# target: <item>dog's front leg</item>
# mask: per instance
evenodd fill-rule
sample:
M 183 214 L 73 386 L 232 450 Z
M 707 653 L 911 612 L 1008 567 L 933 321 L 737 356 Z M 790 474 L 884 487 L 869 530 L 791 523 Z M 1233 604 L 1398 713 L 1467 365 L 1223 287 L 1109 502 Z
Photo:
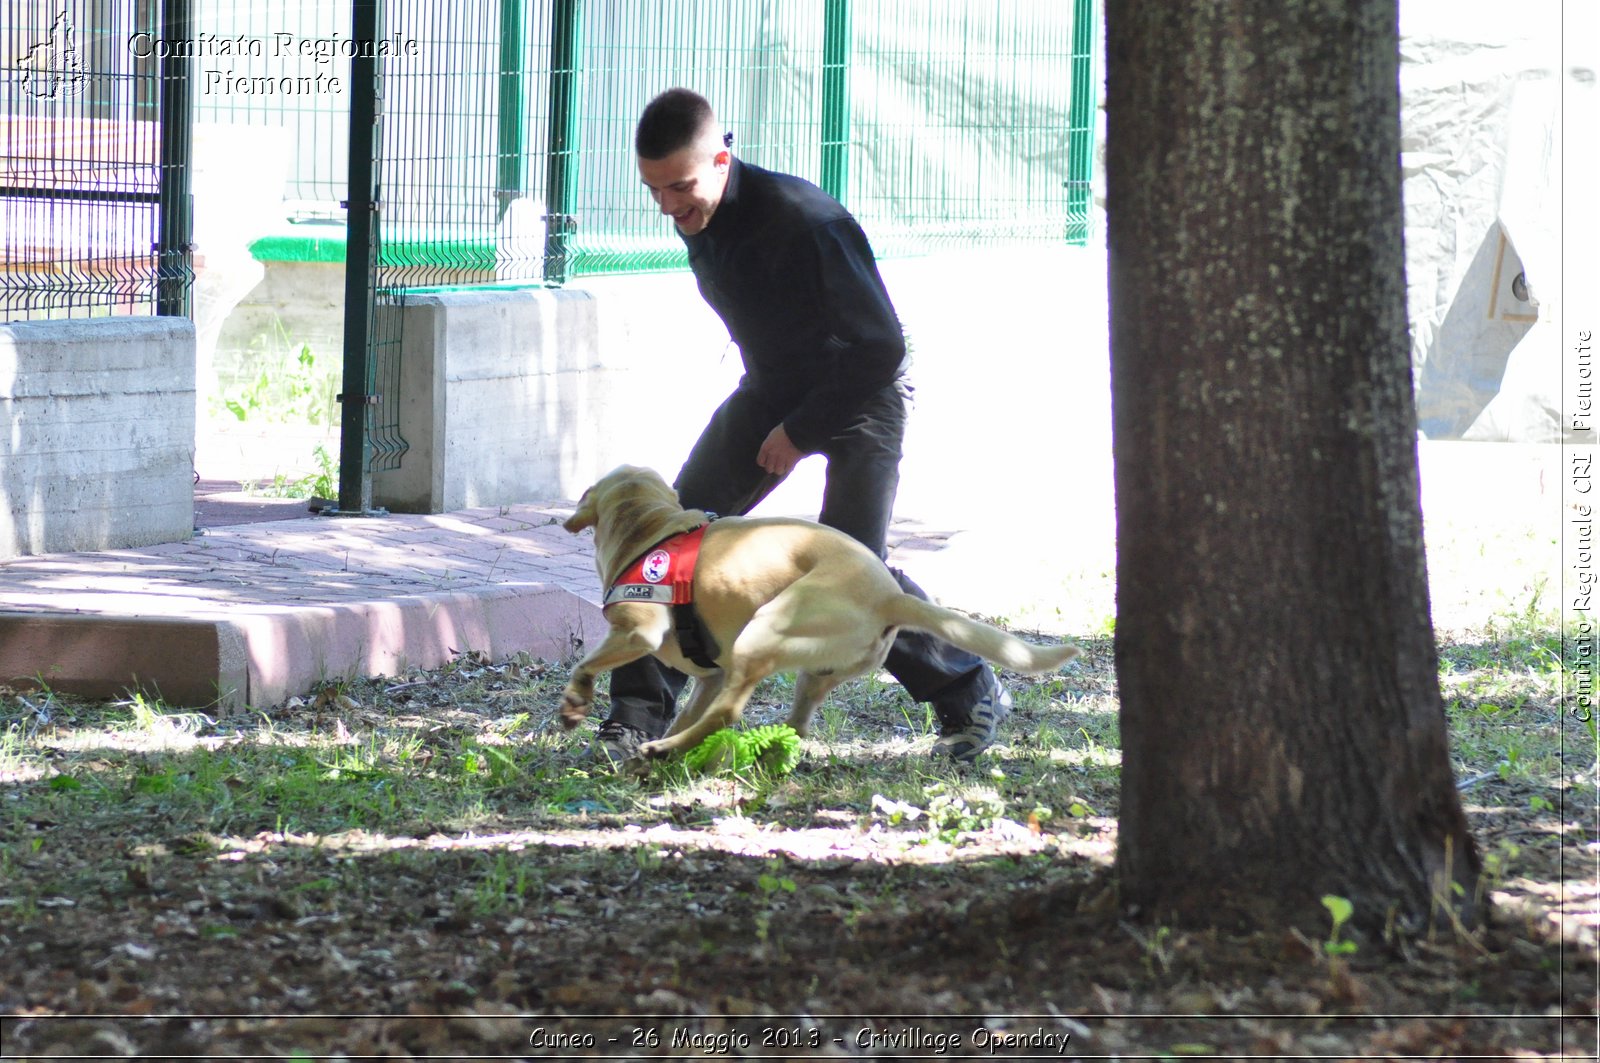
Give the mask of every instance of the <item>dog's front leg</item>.
M 575 667 L 563 692 L 560 713 L 564 728 L 573 728 L 586 717 L 593 702 L 595 679 L 597 675 L 651 654 L 660 649 L 671 629 L 669 611 L 663 606 L 640 603 L 620 603 L 607 609 L 608 634 L 598 647 Z
M 643 744 L 640 748 L 640 755 L 651 759 L 661 758 L 695 747 L 711 734 L 738 721 L 745 705 L 761 678 L 770 673 L 752 674 L 744 673 L 734 674 L 724 673 L 720 687 L 710 699 L 710 704 L 686 722 L 679 721 L 667 737 Z
M 725 674 L 720 671 L 695 678 L 695 687 L 686 705 L 679 713 L 667 732 L 669 736 L 685 730 L 695 723 L 707 710 L 719 693 L 723 685 Z

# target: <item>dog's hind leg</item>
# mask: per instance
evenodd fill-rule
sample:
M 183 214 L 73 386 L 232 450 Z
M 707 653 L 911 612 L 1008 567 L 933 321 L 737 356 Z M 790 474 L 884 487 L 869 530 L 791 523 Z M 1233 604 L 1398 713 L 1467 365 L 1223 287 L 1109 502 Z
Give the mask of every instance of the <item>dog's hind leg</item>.
M 830 692 L 853 674 L 841 672 L 817 672 L 801 671 L 796 675 L 795 692 L 787 724 L 800 736 L 804 737 L 808 732 L 814 712 Z
M 637 603 L 622 603 L 612 607 L 613 612 L 608 618 L 611 627 L 602 643 L 575 667 L 563 693 L 560 714 L 564 728 L 573 728 L 587 716 L 593 701 L 595 679 L 597 675 L 651 654 L 660 649 L 671 630 L 669 611 L 663 606 Z

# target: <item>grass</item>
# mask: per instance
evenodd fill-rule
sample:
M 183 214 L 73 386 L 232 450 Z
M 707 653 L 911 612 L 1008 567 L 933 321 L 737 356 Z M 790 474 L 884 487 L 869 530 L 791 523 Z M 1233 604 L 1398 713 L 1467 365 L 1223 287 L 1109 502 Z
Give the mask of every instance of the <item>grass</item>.
M 590 918 L 629 902 L 625 882 L 654 881 L 656 902 L 691 913 L 728 904 L 680 868 L 703 852 L 772 860 L 756 880 L 755 944 L 781 958 L 785 906 L 827 890 L 845 925 L 919 911 L 917 900 L 959 868 L 977 866 L 1020 887 L 1111 865 L 1119 804 L 1120 750 L 1110 640 L 1086 640 L 1083 662 L 1059 676 L 1010 679 L 1016 706 L 1002 743 L 973 768 L 931 761 L 934 721 L 891 683 L 869 678 L 836 690 L 804 745 L 804 760 L 789 775 L 706 776 L 666 762 L 643 781 L 594 770 L 585 754 L 591 729 L 564 732 L 553 713 L 568 668 L 523 657 L 497 664 L 470 655 L 434 672 L 334 683 L 270 712 L 216 718 L 137 698 L 90 702 L 49 692 L 0 692 L 0 911 L 18 931 L 47 928 L 65 906 L 163 890 L 177 876 L 199 875 L 210 907 L 194 929 L 205 940 L 236 937 L 244 909 L 295 922 L 370 920 L 412 882 L 433 892 L 415 914 L 441 934 L 477 923 Z M 1487 865 L 1485 887 L 1501 906 L 1535 921 L 1564 905 L 1566 866 L 1597 798 L 1593 734 L 1562 710 L 1561 639 L 1535 615 L 1508 615 L 1474 637 L 1441 645 L 1440 666 L 1458 776 Z M 777 676 L 759 686 L 745 717 L 750 726 L 783 721 L 793 684 Z M 799 878 L 793 868 L 823 869 L 842 859 L 883 869 L 868 876 Z
M 848 684 L 823 708 L 797 771 L 782 777 L 699 777 L 678 764 L 660 765 L 644 783 L 593 770 L 585 756 L 588 730 L 564 733 L 552 715 L 566 669 L 524 658 L 498 665 L 467 657 L 436 673 L 335 684 L 273 712 L 218 720 L 144 700 L 82 701 L 44 691 L 0 697 L 0 782 L 6 785 L 4 867 L 29 866 L 48 837 L 28 823 L 72 823 L 107 837 L 140 837 L 157 824 L 192 848 L 225 853 L 260 838 L 314 838 L 322 848 L 482 832 L 706 827 L 731 818 L 769 829 L 888 831 L 902 847 L 957 846 L 984 832 L 1051 838 L 1092 838 L 1115 825 L 1120 756 L 1109 642 L 1088 641 L 1082 670 L 1036 680 L 1013 680 L 1016 708 L 1003 746 L 975 770 L 932 762 L 923 754 L 935 731 L 930 714 L 878 679 Z M 1537 814 L 1595 800 L 1592 736 L 1561 712 L 1560 638 L 1531 616 L 1510 616 L 1475 640 L 1442 646 L 1441 669 L 1459 778 L 1470 794 L 1491 790 Z M 480 868 L 480 906 L 527 894 L 529 878 L 501 857 Z M 750 725 L 781 722 L 793 684 L 777 676 L 759 687 L 746 715 Z M 15 880 L 34 901 L 58 889 L 24 873 Z M 1500 858 L 1511 875 L 1520 846 Z
M 1026 824 L 1065 777 L 1092 795 L 1085 806 L 1113 808 L 1114 759 L 1098 741 L 1115 737 L 1109 705 L 1091 705 L 1058 680 L 1017 685 L 1017 747 L 1003 771 L 969 770 L 931 763 L 916 747 L 932 742 L 932 722 L 890 683 L 854 683 L 823 712 L 798 771 L 779 778 L 698 776 L 678 764 L 660 765 L 644 784 L 593 770 L 585 755 L 589 732 L 565 733 L 552 716 L 566 670 L 525 659 L 498 666 L 467 658 L 433 675 L 341 683 L 271 713 L 216 719 L 139 699 L 93 703 L 44 692 L 0 697 L 0 780 L 6 787 L 7 839 L 38 838 L 27 822 L 72 823 L 107 837 L 140 836 L 157 822 L 192 846 L 222 853 L 258 837 L 316 837 L 326 846 L 357 837 L 415 838 L 505 828 L 540 829 L 706 824 L 731 815 L 791 827 L 885 824 L 874 803 L 893 802 L 919 812 L 908 840 L 956 843 L 962 833 L 988 828 L 1002 818 Z M 790 685 L 775 677 L 758 689 L 746 719 L 753 724 L 782 721 Z M 0 854 L 14 862 L 26 855 L 15 840 L 0 843 Z M 486 891 L 499 896 L 493 875 L 516 875 L 505 868 L 490 874 Z

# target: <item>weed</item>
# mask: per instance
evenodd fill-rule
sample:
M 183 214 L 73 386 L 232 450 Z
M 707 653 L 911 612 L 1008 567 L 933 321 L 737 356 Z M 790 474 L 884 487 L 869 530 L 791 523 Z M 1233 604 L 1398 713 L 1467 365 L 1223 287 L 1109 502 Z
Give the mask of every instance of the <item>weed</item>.
M 520 775 L 520 771 L 513 759 L 503 748 L 469 739 L 464 743 L 459 761 L 462 773 L 469 778 L 476 778 L 495 788 L 506 786 Z
M 262 421 L 270 423 L 325 425 L 333 423 L 341 367 L 336 360 L 320 361 L 309 344 L 292 345 L 280 322 L 275 336 L 259 336 L 253 345 L 261 349 L 256 375 L 225 389 L 212 399 L 212 416 L 229 414 L 239 421 Z
M 1354 954 L 1358 947 L 1355 942 L 1341 938 L 1342 930 L 1353 915 L 1353 905 L 1348 899 L 1335 895 L 1326 895 L 1321 898 L 1321 903 L 1329 911 L 1331 919 L 1331 929 L 1328 939 L 1323 942 L 1323 951 L 1330 958 Z
M 780 867 L 777 861 L 773 861 L 769 865 L 770 870 L 759 875 L 757 881 L 758 887 L 766 897 L 770 898 L 783 893 L 794 894 L 797 889 L 797 882 L 791 877 L 776 874 Z
M 303 499 L 313 498 L 336 499 L 338 492 L 338 460 L 336 454 L 331 454 L 322 443 L 314 445 L 312 456 L 317 471 L 297 477 L 290 477 L 278 472 L 270 482 L 247 482 L 243 488 L 249 493 L 263 497 Z
M 215 721 L 204 713 L 171 711 L 158 701 L 149 701 L 139 692 L 121 704 L 130 709 L 131 727 L 157 740 L 167 740 L 189 738 L 198 734 L 207 727 L 214 725 Z
M 1143 954 L 1142 958 L 1147 974 L 1154 978 L 1164 976 L 1169 972 L 1174 958 L 1172 943 L 1172 928 L 1164 925 L 1158 926 L 1148 935 L 1141 932 L 1131 924 L 1121 923 L 1122 929 L 1140 945 Z
M 0 779 L 7 779 L 21 775 L 29 766 L 30 758 L 25 728 L 21 723 L 8 721 L 3 732 L 0 732 Z
M 473 907 L 475 912 L 482 916 L 495 914 L 508 907 L 519 910 L 525 905 L 528 893 L 536 884 L 527 859 L 518 853 L 502 851 L 494 854 L 473 889 Z

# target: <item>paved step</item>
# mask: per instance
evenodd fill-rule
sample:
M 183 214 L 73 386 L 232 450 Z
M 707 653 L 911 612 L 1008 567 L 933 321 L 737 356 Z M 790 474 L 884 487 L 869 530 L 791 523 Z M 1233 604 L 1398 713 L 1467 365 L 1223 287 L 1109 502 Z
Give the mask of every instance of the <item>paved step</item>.
M 572 536 L 559 527 L 571 506 L 542 503 L 431 515 L 396 515 L 380 518 L 313 517 L 210 529 L 188 541 L 132 550 L 22 557 L 0 562 L 0 682 L 37 682 L 65 692 L 111 697 L 138 688 L 178 707 L 266 708 L 329 678 L 390 674 L 443 664 L 460 652 L 477 651 L 499 660 L 518 651 L 555 659 L 603 636 L 591 536 Z

